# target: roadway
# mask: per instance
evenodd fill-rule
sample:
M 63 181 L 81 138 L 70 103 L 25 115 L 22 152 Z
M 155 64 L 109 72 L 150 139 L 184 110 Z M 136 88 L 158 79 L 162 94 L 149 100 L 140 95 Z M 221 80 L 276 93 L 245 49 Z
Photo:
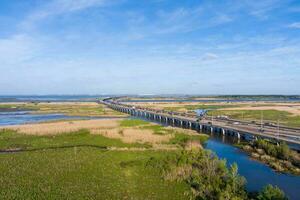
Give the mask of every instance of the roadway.
M 229 119 L 223 119 L 215 117 L 212 120 L 211 117 L 204 117 L 201 119 L 195 114 L 178 112 L 174 112 L 137 106 L 121 103 L 117 101 L 109 101 L 115 104 L 140 111 L 146 111 L 149 113 L 159 115 L 170 118 L 174 118 L 176 119 L 195 122 L 197 121 L 201 124 L 203 124 L 217 127 L 235 131 L 242 133 L 248 133 L 257 136 L 263 137 L 272 138 L 276 140 L 282 140 L 287 142 L 296 144 L 300 144 L 300 129 L 281 126 L 268 125 L 264 124 L 263 125 L 255 123 L 244 121 Z

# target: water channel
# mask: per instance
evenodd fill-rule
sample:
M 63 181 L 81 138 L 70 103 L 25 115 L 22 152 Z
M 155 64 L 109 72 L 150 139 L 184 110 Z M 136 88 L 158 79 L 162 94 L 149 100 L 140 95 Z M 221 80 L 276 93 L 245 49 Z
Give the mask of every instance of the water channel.
M 216 153 L 219 158 L 226 159 L 228 165 L 235 163 L 237 163 L 239 170 L 239 174 L 245 177 L 247 181 L 247 185 L 246 186 L 248 191 L 258 191 L 263 187 L 268 184 L 276 185 L 284 191 L 288 197 L 292 200 L 300 200 L 300 176 L 290 175 L 276 172 L 266 165 L 258 161 L 252 159 L 244 152 L 238 148 L 233 146 L 234 141 L 229 138 L 218 137 L 212 135 L 206 144 L 205 148 L 210 150 Z

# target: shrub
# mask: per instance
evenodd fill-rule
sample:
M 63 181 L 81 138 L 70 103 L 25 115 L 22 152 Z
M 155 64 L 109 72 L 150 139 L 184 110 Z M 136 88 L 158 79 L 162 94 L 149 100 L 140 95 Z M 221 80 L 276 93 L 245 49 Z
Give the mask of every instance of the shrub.
M 162 171 L 165 179 L 169 180 L 178 181 L 183 181 L 187 183 L 191 188 L 190 196 L 194 199 L 208 199 L 212 200 L 227 199 L 234 199 L 238 200 L 247 199 L 247 194 L 244 187 L 245 185 L 245 179 L 237 174 L 238 169 L 236 164 L 232 165 L 229 169 L 226 166 L 226 160 L 220 160 L 213 154 L 206 150 L 188 151 L 185 150 L 175 156 L 169 157 L 162 162 L 156 162 L 155 167 L 159 167 Z M 151 164 L 155 163 L 152 159 Z
M 277 186 L 273 187 L 272 185 L 269 185 L 265 186 L 261 192 L 260 191 L 257 197 L 258 200 L 286 200 L 288 199 L 285 195 L 283 191 L 278 188 Z

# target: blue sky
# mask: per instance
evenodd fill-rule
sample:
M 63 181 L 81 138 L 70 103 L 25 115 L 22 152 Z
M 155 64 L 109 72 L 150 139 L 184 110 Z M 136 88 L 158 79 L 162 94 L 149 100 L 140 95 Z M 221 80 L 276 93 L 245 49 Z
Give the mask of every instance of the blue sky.
M 216 0 L 188 0 L 182 1 L 166 0 L 7 0 L 0 0 L 0 95 L 17 94 L 160 94 L 300 94 L 300 0 L 230 0 L 226 1 Z

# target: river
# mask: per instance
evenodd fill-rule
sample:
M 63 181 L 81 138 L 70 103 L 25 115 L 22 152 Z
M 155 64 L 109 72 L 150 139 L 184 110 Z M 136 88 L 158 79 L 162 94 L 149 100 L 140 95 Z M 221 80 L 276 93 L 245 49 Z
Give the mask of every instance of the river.
M 263 187 L 268 184 L 276 185 L 283 190 L 290 199 L 291 200 L 300 200 L 300 176 L 295 176 L 276 172 L 266 165 L 260 162 L 251 159 L 246 153 L 242 151 L 238 148 L 233 146 L 231 141 L 229 139 L 225 140 L 221 138 L 215 137 L 210 137 L 206 144 L 205 148 L 211 150 L 216 153 L 219 158 L 226 159 L 228 164 L 237 163 L 239 170 L 239 174 L 245 177 L 247 181 L 246 187 L 248 191 L 258 191 Z
M 16 111 L 12 112 L 0 112 L 0 126 L 20 125 L 21 124 L 36 123 L 43 122 L 60 120 L 73 119 L 98 119 L 111 118 L 109 117 L 92 117 L 74 116 L 70 116 L 58 113 L 48 114 L 39 114 L 33 113 L 30 111 Z

